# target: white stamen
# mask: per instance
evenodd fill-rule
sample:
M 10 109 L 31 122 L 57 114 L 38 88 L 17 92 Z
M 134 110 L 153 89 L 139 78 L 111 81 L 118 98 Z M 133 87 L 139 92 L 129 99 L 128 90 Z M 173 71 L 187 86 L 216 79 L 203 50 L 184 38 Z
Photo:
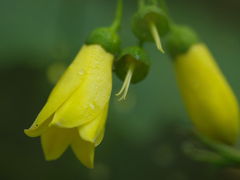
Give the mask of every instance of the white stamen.
M 128 70 L 127 74 L 124 80 L 124 82 L 120 90 L 116 95 L 117 96 L 121 96 L 119 99 L 119 101 L 127 99 L 126 98 L 127 94 L 131 81 L 135 66 L 134 67 L 134 63 L 131 63 Z
M 161 42 L 160 36 L 158 32 L 157 28 L 155 24 L 151 22 L 149 25 L 150 25 L 150 30 L 154 40 L 158 49 L 163 53 L 164 53 L 164 52 Z

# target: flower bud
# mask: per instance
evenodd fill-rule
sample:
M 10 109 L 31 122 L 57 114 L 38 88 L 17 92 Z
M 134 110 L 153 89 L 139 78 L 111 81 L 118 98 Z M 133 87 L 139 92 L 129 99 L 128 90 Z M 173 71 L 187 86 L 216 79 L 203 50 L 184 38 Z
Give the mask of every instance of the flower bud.
M 239 133 L 239 108 L 237 100 L 231 88 L 216 62 L 206 46 L 200 42 L 195 32 L 187 27 L 174 25 L 166 37 L 166 43 L 167 51 L 173 59 L 173 63 L 176 74 L 176 78 L 180 88 L 181 93 L 190 117 L 197 130 L 202 134 L 214 140 L 227 144 L 235 144 Z
M 176 73 L 176 77 L 185 103 L 189 114 L 197 130 L 202 134 L 220 142 L 228 144 L 234 144 L 237 139 L 239 131 L 239 109 L 237 100 L 232 90 L 208 49 L 204 44 L 197 43 L 191 46 L 187 51 L 188 52 L 176 56 L 173 63 Z

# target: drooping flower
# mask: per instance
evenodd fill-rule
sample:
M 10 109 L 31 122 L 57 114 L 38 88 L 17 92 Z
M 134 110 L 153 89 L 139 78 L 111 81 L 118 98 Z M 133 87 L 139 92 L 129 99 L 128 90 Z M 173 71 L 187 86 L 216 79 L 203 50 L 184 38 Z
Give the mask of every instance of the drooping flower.
M 122 0 L 119 0 L 115 19 L 110 27 L 104 27 L 96 29 L 90 34 L 86 41 L 86 45 L 83 46 L 70 66 L 69 66 L 52 91 L 45 105 L 30 128 L 24 131 L 28 136 L 33 137 L 41 136 L 41 142 L 46 160 L 54 160 L 60 157 L 70 145 L 76 156 L 86 167 L 93 168 L 94 164 L 94 148 L 100 144 L 104 136 L 105 128 L 105 124 L 107 116 L 109 103 L 112 87 L 112 68 L 114 57 L 119 51 L 120 47 L 120 39 L 117 33 L 120 26 L 122 14 Z
M 203 135 L 226 144 L 233 144 L 236 142 L 239 132 L 239 108 L 237 100 L 232 90 L 216 62 L 206 46 L 198 41 L 197 37 L 190 29 L 183 27 L 176 27 L 168 38 L 168 48 L 170 53 L 173 58 L 173 63 L 176 74 L 176 78 L 180 88 L 181 93 L 191 119 L 197 130 Z
M 93 167 L 94 149 L 101 141 L 103 137 L 109 102 L 112 86 L 112 71 L 113 55 L 107 52 L 99 45 L 84 45 L 77 56 L 56 85 L 52 91 L 45 105 L 30 128 L 24 131 L 26 134 L 31 137 L 41 136 L 41 141 L 44 153 L 47 160 L 53 160 L 60 157 L 69 145 L 70 145 L 79 160 L 86 166 L 90 168 Z

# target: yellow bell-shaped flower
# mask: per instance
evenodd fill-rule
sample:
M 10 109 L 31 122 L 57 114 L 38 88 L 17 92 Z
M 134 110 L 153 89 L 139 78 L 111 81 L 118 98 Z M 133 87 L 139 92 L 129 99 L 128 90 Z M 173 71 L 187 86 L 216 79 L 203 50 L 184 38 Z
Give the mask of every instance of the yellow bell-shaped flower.
M 26 134 L 31 137 L 41 136 L 41 141 L 46 160 L 54 160 L 60 157 L 69 145 L 70 145 L 78 159 L 87 167 L 92 168 L 94 159 L 94 148 L 99 145 L 104 136 L 105 122 L 107 117 L 108 107 L 112 86 L 112 65 L 114 57 L 99 45 L 84 45 L 72 63 L 61 78 L 52 91 L 45 105 L 30 128 L 25 130 Z
M 178 83 L 190 116 L 196 128 L 200 133 L 218 141 L 229 144 L 233 144 L 236 142 L 239 130 L 239 107 L 235 96 L 233 92 L 212 56 L 205 45 L 197 43 L 191 46 L 187 51 L 187 52 L 176 56 L 174 61 L 173 61 L 176 73 Z

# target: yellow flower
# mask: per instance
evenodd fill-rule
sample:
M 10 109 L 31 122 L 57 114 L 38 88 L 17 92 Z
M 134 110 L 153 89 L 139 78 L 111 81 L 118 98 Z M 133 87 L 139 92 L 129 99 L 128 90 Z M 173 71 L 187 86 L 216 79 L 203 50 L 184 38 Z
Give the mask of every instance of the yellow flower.
M 68 68 L 51 93 L 45 105 L 30 128 L 24 131 L 26 134 L 31 137 L 41 136 L 41 141 L 46 160 L 55 160 L 61 156 L 69 145 L 70 145 L 77 158 L 86 166 L 92 169 L 94 158 L 94 148 L 101 143 L 104 135 L 105 123 L 107 115 L 109 102 L 112 86 L 112 71 L 113 55 L 107 52 L 99 45 L 84 45 L 72 63 Z
M 190 116 L 195 126 L 199 132 L 213 139 L 229 144 L 235 144 L 239 130 L 239 110 L 237 101 L 235 96 L 222 73 L 205 45 L 201 44 L 195 44 L 184 54 L 176 56 L 174 63 L 177 79 Z

